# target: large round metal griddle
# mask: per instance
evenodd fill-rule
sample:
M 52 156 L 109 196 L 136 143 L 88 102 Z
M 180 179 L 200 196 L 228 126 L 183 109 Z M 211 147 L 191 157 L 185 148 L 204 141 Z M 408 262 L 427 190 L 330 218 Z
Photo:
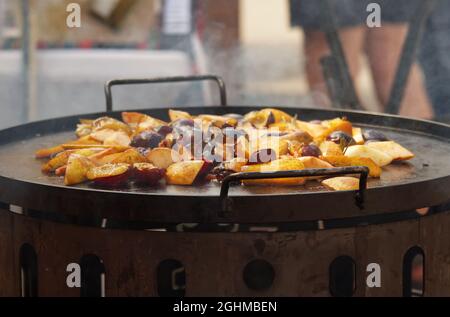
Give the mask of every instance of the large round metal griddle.
M 335 192 L 327 191 L 315 182 L 305 187 L 243 186 L 236 184 L 231 186 L 227 200 L 227 212 L 223 212 L 223 201 L 220 197 L 220 184 L 212 183 L 200 186 L 161 186 L 157 188 L 130 188 L 118 190 L 105 190 L 94 188 L 88 184 L 72 187 L 64 186 L 62 178 L 42 174 L 40 170 L 41 161 L 34 159 L 34 151 L 43 147 L 50 147 L 74 138 L 74 130 L 79 118 L 94 118 L 107 115 L 119 118 L 120 112 L 99 113 L 61 118 L 32 123 L 0 131 L 0 202 L 19 206 L 40 212 L 59 213 L 67 216 L 94 217 L 131 221 L 140 221 L 164 223 L 206 223 L 210 222 L 243 223 L 265 223 L 309 221 L 378 215 L 442 204 L 450 200 L 450 127 L 442 124 L 391 116 L 352 111 L 276 107 L 303 120 L 326 119 L 345 116 L 356 126 L 377 129 L 414 152 L 417 156 L 408 162 L 394 164 L 385 168 L 381 179 L 369 179 L 362 208 L 355 202 L 355 191 Z M 203 107 L 179 108 L 194 114 L 206 113 L 211 114 L 239 113 L 243 114 L 260 108 L 247 106 L 229 106 L 225 107 Z M 167 108 L 142 111 L 156 118 L 168 119 Z

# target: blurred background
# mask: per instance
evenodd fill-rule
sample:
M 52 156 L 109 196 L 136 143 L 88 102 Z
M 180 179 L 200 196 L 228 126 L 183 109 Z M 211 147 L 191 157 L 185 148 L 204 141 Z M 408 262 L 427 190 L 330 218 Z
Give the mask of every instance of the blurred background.
M 56 0 L 0 0 L 0 102 L 1 106 L 0 129 L 33 120 L 105 110 L 103 87 L 105 81 L 113 78 L 171 76 L 211 73 L 222 76 L 227 83 L 230 104 L 245 104 L 302 107 L 331 107 L 335 102 L 327 91 L 319 60 L 329 50 L 323 36 L 314 0 L 82 0 L 75 1 Z M 381 5 L 382 27 L 371 28 L 366 25 L 368 15 L 367 6 L 359 7 L 352 5 L 351 0 L 331 0 L 347 61 L 361 107 L 370 111 L 383 111 L 386 105 L 410 22 L 421 1 L 411 1 L 398 12 L 388 6 L 399 0 L 370 1 Z M 436 0 L 438 8 L 424 21 L 423 37 L 417 50 L 416 60 L 409 75 L 401 114 L 428 119 L 436 118 L 444 120 L 450 108 L 448 83 L 450 66 L 449 57 L 450 17 L 439 15 L 450 2 L 445 0 Z M 218 104 L 218 93 L 207 84 L 181 84 L 169 85 L 121 87 L 114 90 L 115 107 L 119 109 Z M 76 11 L 70 4 L 79 4 L 81 28 L 67 26 L 67 18 Z

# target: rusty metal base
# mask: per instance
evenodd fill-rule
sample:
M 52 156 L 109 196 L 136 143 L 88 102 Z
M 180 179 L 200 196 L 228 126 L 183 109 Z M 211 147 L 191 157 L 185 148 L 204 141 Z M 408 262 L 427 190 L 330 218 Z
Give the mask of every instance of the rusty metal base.
M 0 296 L 21 296 L 20 249 L 26 242 L 36 250 L 38 268 L 38 296 L 80 296 L 80 289 L 67 287 L 66 282 L 67 275 L 66 268 L 69 263 L 78 263 L 84 254 L 94 254 L 102 260 L 105 267 L 105 296 L 158 296 L 157 268 L 160 262 L 167 259 L 176 259 L 184 265 L 186 274 L 185 296 L 329 296 L 330 264 L 339 256 L 346 255 L 353 258 L 356 265 L 355 296 L 402 296 L 403 262 L 405 253 L 412 247 L 418 246 L 423 249 L 425 256 L 425 296 L 450 296 L 450 212 L 445 212 L 412 220 L 379 225 L 351 228 L 289 233 L 185 233 L 111 230 L 62 224 L 39 220 L 6 211 L 0 209 Z M 243 280 L 243 271 L 247 264 L 256 259 L 262 259 L 271 264 L 274 270 L 273 284 L 265 290 L 251 290 Z M 381 288 L 368 288 L 366 284 L 367 273 L 366 268 L 369 263 L 378 263 L 381 267 Z

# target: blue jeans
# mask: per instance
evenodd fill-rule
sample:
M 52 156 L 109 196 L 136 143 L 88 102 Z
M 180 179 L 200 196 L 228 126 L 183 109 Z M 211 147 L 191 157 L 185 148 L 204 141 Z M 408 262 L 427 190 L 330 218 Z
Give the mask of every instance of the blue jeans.
M 449 14 L 450 10 L 450 1 L 446 0 L 440 0 L 434 12 L 427 23 L 419 57 L 425 76 L 427 91 L 432 103 L 435 113 L 436 119 L 450 120 L 450 18 Z

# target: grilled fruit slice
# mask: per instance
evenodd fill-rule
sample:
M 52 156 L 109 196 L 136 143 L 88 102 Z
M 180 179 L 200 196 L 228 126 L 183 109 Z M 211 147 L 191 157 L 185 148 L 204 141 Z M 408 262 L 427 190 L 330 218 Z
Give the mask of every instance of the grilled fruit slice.
M 130 175 L 130 165 L 125 163 L 120 163 L 118 164 L 107 164 L 97 167 L 93 167 L 89 169 L 86 175 L 88 179 L 94 182 L 97 186 L 109 188 L 116 188 L 125 185 Z
M 374 162 L 370 158 L 366 158 L 356 157 L 355 158 L 343 156 L 324 156 L 320 158 L 326 161 L 336 167 L 357 166 L 365 166 L 369 168 L 369 176 L 372 177 L 377 178 L 381 177 L 382 169 Z
M 241 172 L 271 172 L 282 171 L 297 170 L 301 170 L 305 168 L 304 164 L 300 160 L 293 158 L 285 158 L 262 164 L 248 165 L 241 167 Z M 255 184 L 260 185 L 303 185 L 305 182 L 305 178 L 298 177 L 296 178 L 286 178 L 272 179 L 250 180 L 242 181 L 246 185 L 251 185 Z
M 169 148 L 155 148 L 147 154 L 147 157 L 148 161 L 155 165 L 155 166 L 159 168 L 166 169 L 175 162 L 180 161 L 180 157 L 178 153 Z
M 354 158 L 357 157 L 362 157 L 369 158 L 379 166 L 382 167 L 388 165 L 392 162 L 393 158 L 389 155 L 375 148 L 370 147 L 366 145 L 357 145 L 348 147 L 345 153 L 345 156 Z
M 323 156 L 343 156 L 343 153 L 341 147 L 337 144 L 333 142 L 329 141 L 325 141 L 321 143 L 319 147 L 321 151 Z
M 201 160 L 194 160 L 190 161 L 184 161 L 175 163 L 171 165 L 167 168 L 166 175 L 166 183 L 173 185 L 192 185 L 201 171 L 205 162 Z
M 71 154 L 68 159 L 64 182 L 67 185 L 74 185 L 82 183 L 86 181 L 88 172 L 94 165 L 88 158 L 80 155 L 75 154 Z
M 414 158 L 415 155 L 411 152 L 399 144 L 393 141 L 384 141 L 382 142 L 373 142 L 367 143 L 367 146 L 373 149 L 379 150 L 380 151 L 390 156 L 391 156 L 394 161 L 399 161 L 408 160 Z
M 150 163 L 134 163 L 133 166 L 133 175 L 136 182 L 140 184 L 144 184 L 150 186 L 156 186 L 165 175 L 165 170 L 157 167 Z
M 322 180 L 322 185 L 331 190 L 340 191 L 354 190 L 358 190 L 359 188 L 359 180 L 358 178 L 350 177 L 333 177 L 335 178 L 330 178 L 323 181 Z

